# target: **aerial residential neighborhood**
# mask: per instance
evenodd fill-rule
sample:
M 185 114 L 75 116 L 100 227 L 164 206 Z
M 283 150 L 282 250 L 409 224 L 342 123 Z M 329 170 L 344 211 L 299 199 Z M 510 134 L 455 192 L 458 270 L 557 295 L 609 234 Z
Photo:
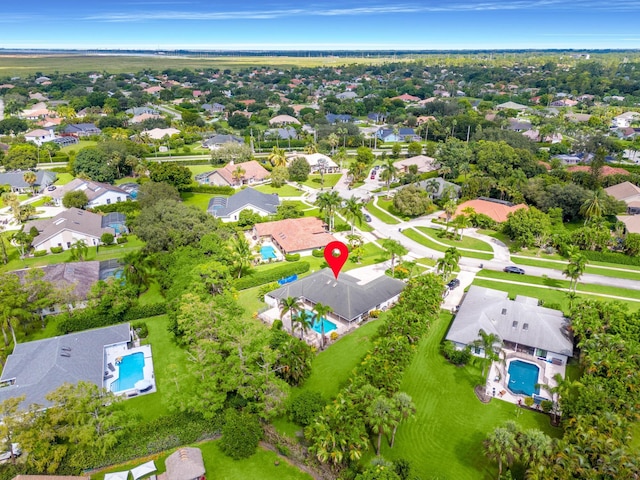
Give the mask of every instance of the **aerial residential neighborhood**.
M 0 479 L 201 480 L 208 478 L 319 480 L 512 479 L 640 479 L 638 396 L 640 387 L 640 56 L 637 49 L 637 7 L 628 2 L 614 6 L 616 21 L 604 6 L 580 4 L 561 28 L 549 19 L 566 18 L 567 7 L 550 2 L 541 9 L 521 2 L 381 6 L 373 4 L 272 5 L 249 1 L 233 7 L 192 2 L 143 2 L 76 5 L 71 23 L 56 5 L 3 6 L 0 74 Z M 613 36 L 591 18 L 609 19 Z M 489 46 L 492 37 L 503 39 L 499 49 Z

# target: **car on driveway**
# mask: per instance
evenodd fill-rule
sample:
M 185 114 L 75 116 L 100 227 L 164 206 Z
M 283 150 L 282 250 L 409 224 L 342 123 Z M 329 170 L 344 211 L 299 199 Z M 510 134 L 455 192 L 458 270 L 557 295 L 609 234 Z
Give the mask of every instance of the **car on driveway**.
M 525 274 L 525 270 L 519 267 L 513 266 L 508 266 L 503 269 L 504 272 L 509 273 L 520 274 L 524 275 Z
M 56 190 L 56 186 L 52 185 L 48 187 L 47 188 L 48 191 L 52 191 Z
M 460 285 L 460 280 L 456 278 L 453 279 L 447 283 L 447 287 L 451 290 L 455 289 L 456 288 Z
M 372 219 L 370 215 L 365 213 L 364 216 L 365 221 L 367 222 L 371 222 L 372 220 Z

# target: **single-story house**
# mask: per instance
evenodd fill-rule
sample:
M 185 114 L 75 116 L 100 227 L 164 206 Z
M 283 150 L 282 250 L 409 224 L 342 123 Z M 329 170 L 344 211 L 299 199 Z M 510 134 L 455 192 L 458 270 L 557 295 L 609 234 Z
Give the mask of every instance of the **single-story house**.
M 156 109 L 152 107 L 146 106 L 142 106 L 144 107 L 134 107 L 126 110 L 125 113 L 135 116 L 142 115 L 142 114 L 155 115 L 160 115 L 160 112 Z
M 601 172 L 601 176 L 620 175 L 629 175 L 629 171 L 622 168 L 612 167 L 608 165 L 603 165 Z M 585 165 L 576 165 L 567 168 L 567 172 L 590 172 L 590 167 Z
M 551 362 L 558 365 L 566 365 L 568 358 L 573 356 L 573 339 L 570 328 L 570 323 L 561 311 L 539 306 L 537 299 L 520 295 L 514 300 L 509 300 L 507 292 L 472 285 L 467 292 L 445 338 L 455 344 L 458 349 L 462 349 L 473 344 L 479 337 L 479 331 L 497 335 L 501 340 L 505 348 Z M 478 355 L 483 355 L 481 347 L 475 347 L 471 350 Z
M 310 173 L 319 173 L 320 169 L 324 168 L 324 173 L 335 173 L 339 171 L 338 165 L 329 157 L 321 153 L 306 154 L 293 152 L 293 153 L 287 155 L 287 164 L 291 163 L 295 158 L 303 158 L 310 164 Z
M 640 234 L 640 215 L 619 215 L 615 217 L 620 222 L 624 223 L 626 232 L 629 233 L 636 233 Z
M 180 133 L 180 130 L 173 128 L 153 128 L 155 129 L 148 130 L 141 132 L 141 137 L 147 135 L 152 140 L 162 140 L 165 136 L 170 138 L 172 136 Z
M 202 109 L 207 112 L 211 114 L 216 113 L 220 113 L 224 112 L 225 108 L 225 106 L 219 103 L 208 104 L 206 103 L 202 105 Z
M 504 103 L 503 103 L 496 106 L 497 111 L 498 110 L 507 110 L 507 109 L 519 111 L 523 111 L 528 109 L 528 107 L 524 105 L 516 103 L 516 102 L 509 101 Z
M 251 185 L 264 182 L 269 177 L 269 172 L 256 161 L 252 160 L 247 162 L 236 164 L 232 161 L 220 169 L 214 170 L 197 175 L 195 178 L 197 182 L 204 185 L 231 186 Z M 240 179 L 235 178 L 234 173 L 237 167 L 241 167 L 244 173 Z
M 246 188 L 229 197 L 214 197 L 210 200 L 207 212 L 217 218 L 219 218 L 224 222 L 231 222 L 239 220 L 240 211 L 249 210 L 262 216 L 266 216 L 275 214 L 280 203 L 279 195 L 275 194 L 266 194 L 250 188 Z
M 299 253 L 302 255 L 310 255 L 314 249 L 323 248 L 329 243 L 337 239 L 327 231 L 325 223 L 321 220 L 315 217 L 301 217 L 303 218 L 288 219 L 270 222 L 255 224 L 253 231 L 255 237 L 272 241 L 284 254 L 292 254 Z
M 626 112 L 613 118 L 612 123 L 612 128 L 626 128 L 630 127 L 632 123 L 636 121 L 640 121 L 640 113 L 636 112 Z
M 87 381 L 103 387 L 105 369 L 104 352 L 105 347 L 120 344 L 126 346 L 132 337 L 130 325 L 126 323 L 107 327 L 84 331 L 15 345 L 13 353 L 8 356 L 0 380 L 0 401 L 26 395 L 21 407 L 27 407 L 32 404 L 46 406 L 50 405 L 45 396 L 65 383 L 75 384 L 80 381 Z
M 298 138 L 298 133 L 295 128 L 291 127 L 284 127 L 282 128 L 277 128 L 267 129 L 264 134 L 264 140 L 268 141 L 276 139 L 285 140 L 294 140 Z
M 416 141 L 420 141 L 421 137 L 416 134 L 413 128 L 403 127 L 398 129 L 397 133 L 391 128 L 382 128 L 378 130 L 376 134 L 379 139 L 385 142 L 394 143 L 392 142 Z
M 404 93 L 404 94 L 394 97 L 390 98 L 390 100 L 400 100 L 404 102 L 417 102 L 421 100 L 419 97 Z
M 295 124 L 299 125 L 302 123 L 297 119 L 289 115 L 278 115 L 269 120 L 269 124 L 273 126 L 274 125 L 278 125 Z
M 54 143 L 58 145 L 62 148 L 68 146 L 77 144 L 79 141 L 77 137 L 70 135 L 65 135 L 63 136 L 56 137 L 51 141 Z
M 88 206 L 90 208 L 126 201 L 132 198 L 127 192 L 116 186 L 104 183 L 97 182 L 90 180 L 76 178 L 67 184 L 53 191 L 50 196 L 56 205 L 62 205 L 62 200 L 65 194 L 72 191 L 82 191 L 86 194 L 89 201 Z
M 343 100 L 354 99 L 358 98 L 358 96 L 356 92 L 350 91 L 347 91 L 336 94 L 336 98 Z M 334 122 L 329 122 L 332 123 Z
M 604 189 L 607 194 L 615 198 L 616 200 L 623 201 L 627 204 L 627 214 L 634 215 L 640 214 L 640 187 L 628 181 L 608 187 Z
M 166 472 L 158 476 L 158 480 L 204 480 L 206 471 L 204 465 L 202 453 L 200 449 L 195 447 L 183 447 L 172 454 L 165 460 Z
M 26 142 L 34 143 L 38 146 L 42 146 L 43 143 L 49 142 L 55 140 L 55 135 L 53 130 L 43 129 L 37 129 L 28 132 L 24 134 Z
M 96 126 L 92 123 L 82 123 L 78 124 L 71 124 L 66 127 L 63 131 L 64 134 L 72 135 L 78 137 L 82 137 L 94 135 L 97 135 L 101 133 L 101 129 Z
M 116 235 L 117 231 L 110 224 L 109 217 L 82 210 L 75 208 L 71 208 L 49 219 L 33 220 L 24 225 L 24 231 L 29 233 L 33 227 L 40 233 L 32 240 L 33 250 L 49 250 L 53 247 L 61 247 L 65 250 L 69 249 L 75 241 L 84 240 L 87 246 L 96 246 L 100 244 L 100 238 L 104 232 Z M 124 222 L 124 214 L 115 214 L 123 217 L 120 221 Z
M 501 223 L 506 221 L 508 214 L 522 208 L 528 208 L 527 204 L 519 204 L 515 205 L 510 202 L 484 197 L 480 197 L 480 198 L 464 202 L 459 204 L 453 217 L 454 218 L 459 215 L 464 214 L 463 210 L 470 207 L 477 213 L 486 215 L 496 222 Z M 442 213 L 439 218 L 446 218 L 446 214 Z
M 427 173 L 437 169 L 437 162 L 434 158 L 423 155 L 419 155 L 394 162 L 394 166 L 400 171 L 407 174 L 411 165 L 416 165 L 418 168 L 418 173 Z
M 452 189 L 455 193 L 455 197 L 457 198 L 460 196 L 461 188 L 459 185 L 449 182 L 445 180 L 441 177 L 425 180 L 418 182 L 417 186 L 425 190 L 430 194 L 433 199 L 440 199 L 444 193 L 446 189 Z
M 367 115 L 367 118 L 375 123 L 383 123 L 386 119 L 386 114 L 372 112 Z
M 219 134 L 211 137 L 206 140 L 202 143 L 203 147 L 209 148 L 210 150 L 214 150 L 226 144 L 244 144 L 244 139 L 240 137 L 234 135 L 224 134 Z
M 129 124 L 135 124 L 142 123 L 148 120 L 154 120 L 163 118 L 159 115 L 146 113 L 141 113 L 143 114 L 136 115 L 132 118 L 129 120 Z
M 30 192 L 34 187 L 37 190 L 42 190 L 51 185 L 57 180 L 57 173 L 47 170 L 38 170 L 34 172 L 36 175 L 36 182 L 31 187 L 24 179 L 24 171 L 12 171 L 4 173 L 0 173 L 0 185 L 9 185 L 12 192 L 23 193 Z
M 265 297 L 265 301 L 271 308 L 278 308 L 280 300 L 289 297 L 296 297 L 313 306 L 319 303 L 330 306 L 333 311 L 331 315 L 349 324 L 358 323 L 368 318 L 371 310 L 385 310 L 394 304 L 398 299 L 405 286 L 404 282 L 383 275 L 366 283 L 360 283 L 361 280 L 342 272 L 337 279 L 329 268 L 325 268 L 268 293 Z
M 335 114 L 329 113 L 325 115 L 325 117 L 329 124 L 343 123 L 347 123 L 352 121 L 352 116 L 347 114 Z

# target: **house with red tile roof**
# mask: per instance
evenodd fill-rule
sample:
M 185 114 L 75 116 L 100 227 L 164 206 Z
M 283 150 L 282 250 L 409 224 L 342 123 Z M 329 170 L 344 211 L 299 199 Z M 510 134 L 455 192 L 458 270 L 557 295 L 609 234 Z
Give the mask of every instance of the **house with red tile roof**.
M 321 220 L 315 217 L 304 217 L 302 218 L 290 219 L 256 224 L 254 227 L 254 235 L 258 237 L 270 240 L 285 254 L 299 253 L 302 255 L 310 255 L 314 249 L 323 248 L 329 243 L 337 239 L 327 231 L 325 223 Z
M 243 185 L 252 185 L 260 183 L 266 180 L 270 173 L 256 161 L 252 160 L 238 164 L 230 163 L 219 169 L 204 173 L 197 176 L 196 180 L 200 183 L 205 185 L 228 186 L 237 187 Z M 233 173 L 239 165 L 245 172 L 240 180 L 235 179 Z
M 514 205 L 513 203 L 484 197 L 479 198 L 461 203 L 457 208 L 453 218 L 464 213 L 464 209 L 471 207 L 476 213 L 486 215 L 495 221 L 499 223 L 505 222 L 509 213 L 512 213 L 521 208 L 528 208 L 527 204 L 520 204 Z M 446 218 L 446 214 L 439 215 L 442 219 Z
M 389 100 L 400 100 L 404 102 L 417 102 L 421 100 L 420 98 L 406 93 L 392 98 Z
M 628 171 L 622 168 L 613 167 L 606 165 L 602 167 L 601 175 L 606 177 L 612 175 L 629 175 Z M 590 166 L 582 165 L 576 165 L 567 168 L 567 171 L 572 172 L 590 172 L 591 170 Z
M 626 181 L 609 187 L 604 189 L 607 194 L 615 198 L 616 200 L 623 201 L 627 204 L 627 213 L 632 214 L 630 215 L 640 214 L 640 187 L 630 182 Z

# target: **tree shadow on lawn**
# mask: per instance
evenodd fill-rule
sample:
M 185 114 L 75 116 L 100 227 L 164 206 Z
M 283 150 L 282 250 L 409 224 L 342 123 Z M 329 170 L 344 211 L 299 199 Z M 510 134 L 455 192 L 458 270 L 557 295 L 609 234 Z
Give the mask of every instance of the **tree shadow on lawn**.
M 543 277 L 543 285 L 555 288 L 562 288 L 563 286 L 560 280 L 547 277 Z
M 471 431 L 455 444 L 455 454 L 460 464 L 471 467 L 478 472 L 482 472 L 481 478 L 494 478 L 492 473 L 487 468 L 487 459 L 483 450 L 483 442 L 488 432 L 478 431 Z M 471 424 L 474 419 L 469 419 Z

